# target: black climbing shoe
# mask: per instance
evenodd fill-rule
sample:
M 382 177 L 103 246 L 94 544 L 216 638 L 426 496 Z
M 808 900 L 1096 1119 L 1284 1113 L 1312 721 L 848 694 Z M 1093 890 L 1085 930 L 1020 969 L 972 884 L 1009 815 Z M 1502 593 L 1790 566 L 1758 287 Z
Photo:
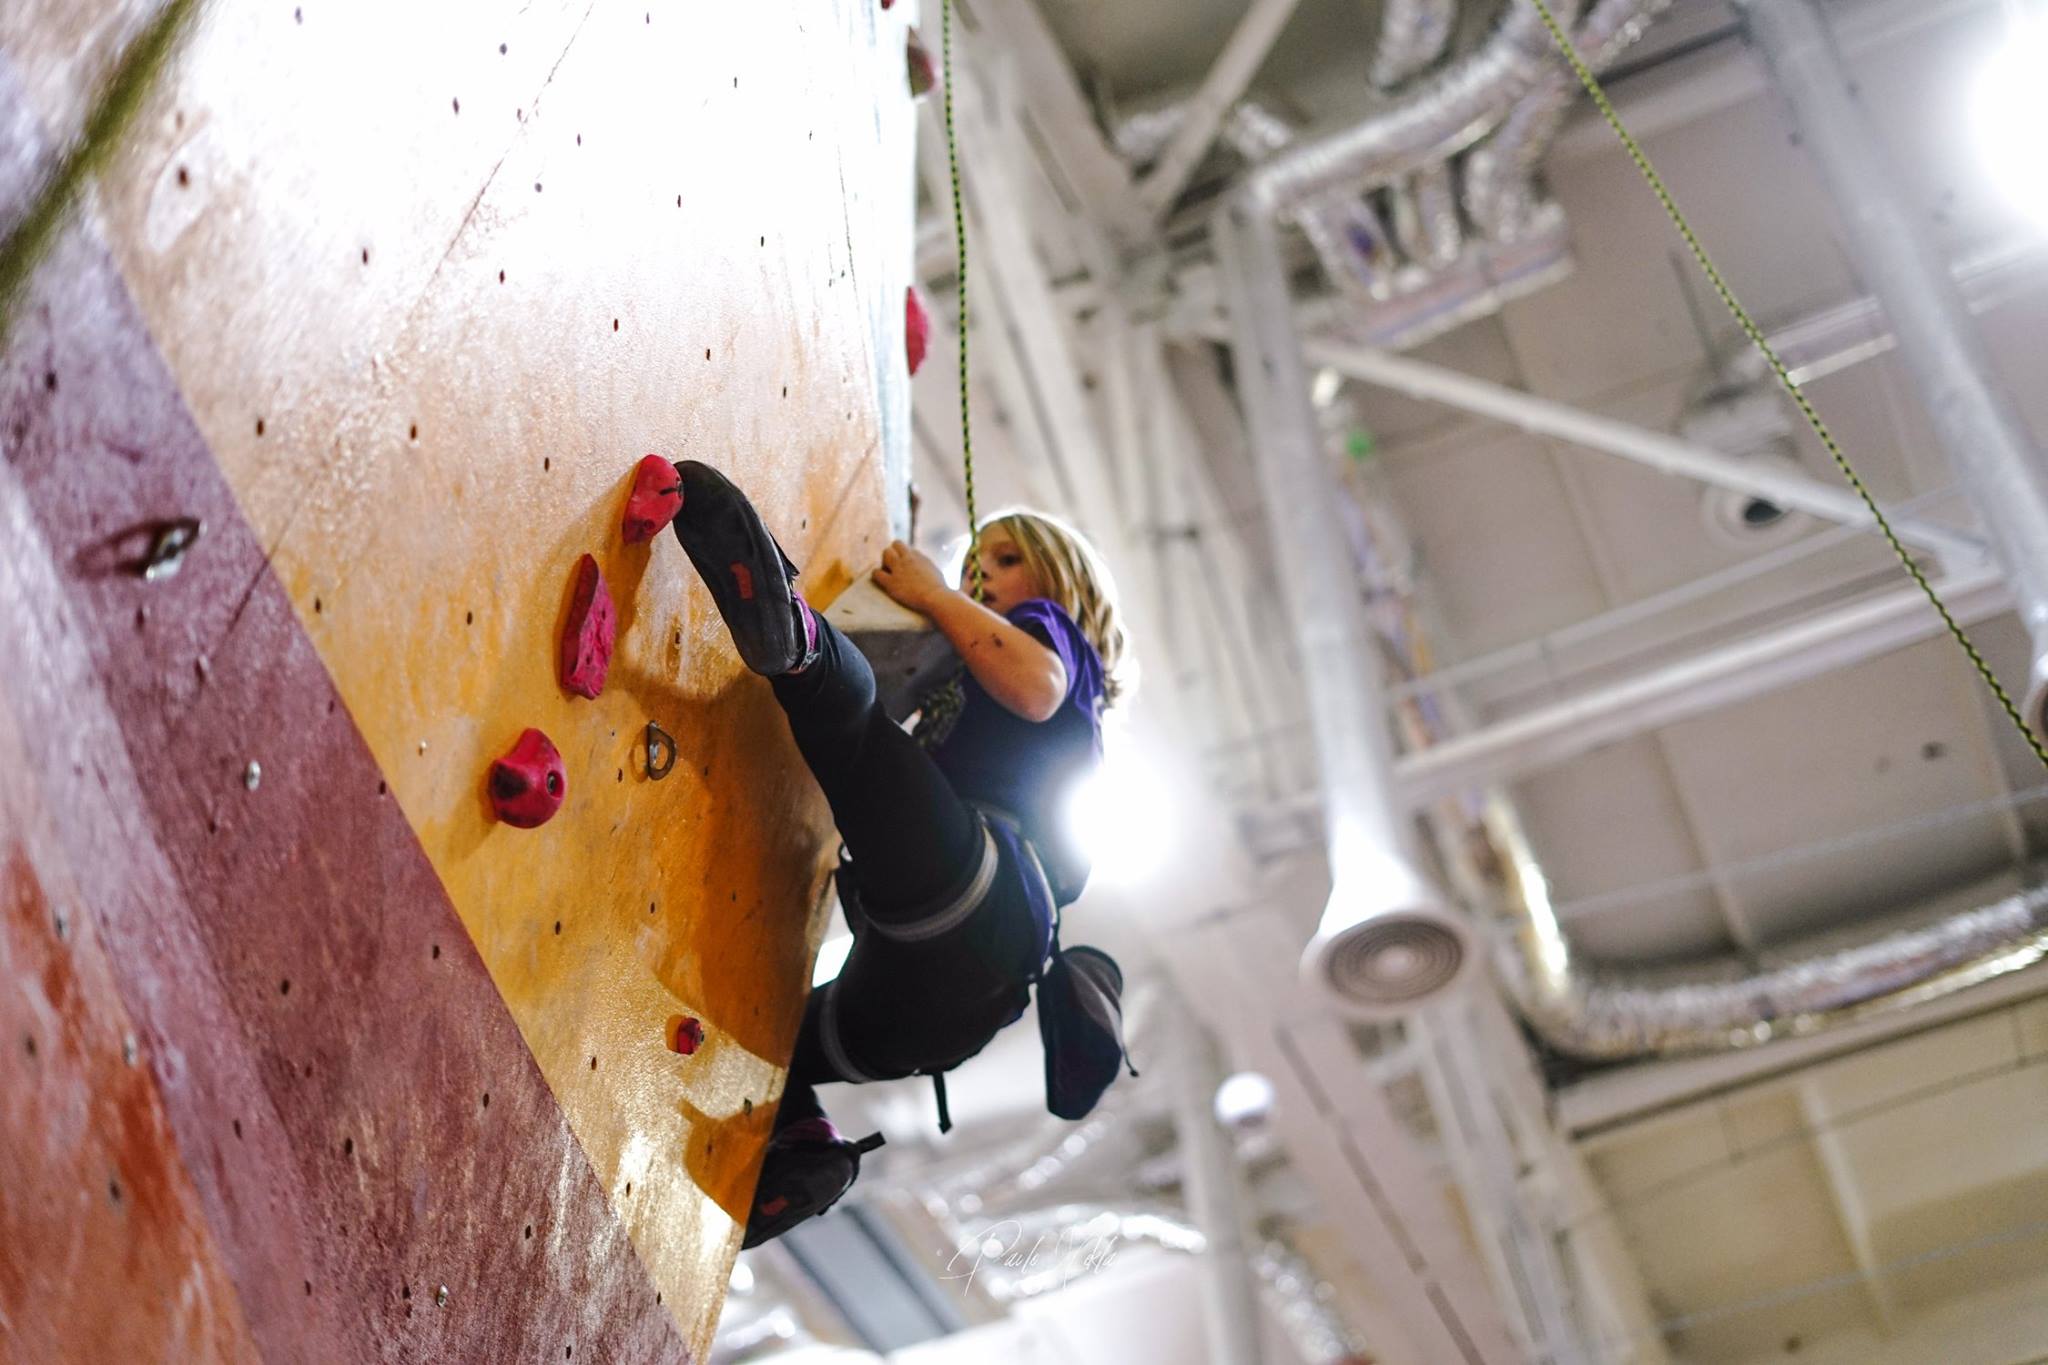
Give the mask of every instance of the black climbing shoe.
M 809 644 L 803 608 L 798 604 L 793 584 L 797 572 L 744 494 L 716 470 L 696 460 L 676 463 L 683 495 L 682 506 L 673 523 L 674 532 L 711 593 L 744 664 L 755 673 L 772 676 L 790 672 L 807 663 Z
M 885 1143 L 880 1133 L 855 1142 L 842 1139 L 826 1119 L 816 1118 L 798 1122 L 775 1134 L 769 1142 L 742 1246 L 749 1249 L 780 1236 L 796 1225 L 830 1209 L 849 1189 L 858 1175 L 861 1156 Z

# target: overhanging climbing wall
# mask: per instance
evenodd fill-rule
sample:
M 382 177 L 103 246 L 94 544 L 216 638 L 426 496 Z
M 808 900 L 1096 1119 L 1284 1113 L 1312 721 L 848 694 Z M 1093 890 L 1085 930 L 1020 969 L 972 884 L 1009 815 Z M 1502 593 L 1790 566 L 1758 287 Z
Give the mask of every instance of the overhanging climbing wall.
M 646 451 L 718 462 L 754 493 L 822 601 L 879 554 L 908 426 L 900 331 L 913 213 L 902 12 L 861 0 L 734 4 L 15 0 L 0 15 L 0 681 L 0 1358 L 29 1361 L 686 1360 L 706 1352 L 805 987 L 830 828 L 764 683 L 743 671 L 672 536 L 629 547 L 618 530 L 633 465 Z M 599 560 L 618 606 L 619 648 L 602 698 L 565 693 L 553 659 L 580 554 Z M 492 822 L 484 774 L 528 725 L 546 730 L 567 759 L 568 801 L 549 825 L 522 831 Z M 205 527 L 168 577 L 137 573 L 155 530 L 186 517 Z M 650 781 L 639 744 L 649 719 L 676 737 L 674 772 Z M 674 1016 L 701 1019 L 706 1041 L 688 1058 L 665 1045 Z

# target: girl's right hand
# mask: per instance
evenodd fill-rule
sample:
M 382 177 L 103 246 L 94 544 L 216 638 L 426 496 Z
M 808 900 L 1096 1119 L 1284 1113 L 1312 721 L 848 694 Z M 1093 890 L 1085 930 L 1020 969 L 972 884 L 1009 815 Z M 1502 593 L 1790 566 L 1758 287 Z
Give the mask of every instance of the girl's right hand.
M 913 611 L 928 614 L 931 604 L 952 590 L 934 561 L 923 552 L 899 540 L 893 542 L 884 550 L 880 566 L 874 571 L 873 580 L 890 598 Z

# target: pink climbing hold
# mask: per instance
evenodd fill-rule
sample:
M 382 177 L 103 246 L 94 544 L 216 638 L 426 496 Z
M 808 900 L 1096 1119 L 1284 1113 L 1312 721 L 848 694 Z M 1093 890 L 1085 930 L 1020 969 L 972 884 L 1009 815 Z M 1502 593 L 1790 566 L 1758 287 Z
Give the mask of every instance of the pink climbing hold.
M 914 286 L 906 289 L 906 350 L 909 373 L 914 376 L 921 366 L 927 353 L 930 330 L 929 317 Z
M 669 1047 L 674 1051 L 685 1056 L 694 1054 L 702 1044 L 705 1036 L 704 1028 L 697 1018 L 685 1016 L 676 1016 L 671 1019 L 668 1034 Z
M 906 37 L 906 51 L 909 85 L 912 96 L 918 98 L 928 94 L 937 84 L 938 74 L 931 56 L 913 29 Z
M 542 731 L 531 728 L 524 731 L 510 751 L 492 765 L 488 784 L 491 803 L 500 820 L 517 828 L 533 828 L 547 822 L 558 810 L 566 794 L 566 776 L 561 754 Z
M 599 566 L 592 556 L 585 553 L 579 561 L 574 595 L 559 651 L 559 672 L 564 690 L 595 700 L 603 691 L 615 642 L 616 612 Z
M 650 540 L 672 521 L 682 506 L 680 476 L 672 462 L 658 455 L 648 454 L 636 466 L 634 485 L 627 504 L 623 527 L 624 539 L 630 543 L 643 543 Z

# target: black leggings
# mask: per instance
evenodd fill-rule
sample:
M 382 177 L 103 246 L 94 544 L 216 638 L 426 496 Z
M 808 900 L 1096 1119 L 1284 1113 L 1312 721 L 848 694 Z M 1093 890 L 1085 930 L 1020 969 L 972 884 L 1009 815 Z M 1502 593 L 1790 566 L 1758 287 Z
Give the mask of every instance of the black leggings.
M 958 928 L 927 942 L 903 943 L 855 925 L 855 945 L 838 978 L 809 997 L 777 1125 L 821 1114 L 812 1086 L 827 1081 L 888 1079 L 950 1067 L 979 1051 L 998 1030 L 1021 1015 L 1041 948 L 1020 870 L 1004 847 L 994 884 L 976 911 Z M 800 751 L 824 792 L 858 878 L 860 909 L 867 919 L 886 926 L 918 920 L 971 883 L 990 839 L 982 822 L 924 750 L 881 709 L 871 666 L 854 643 L 820 618 L 820 656 L 802 673 L 771 680 Z

